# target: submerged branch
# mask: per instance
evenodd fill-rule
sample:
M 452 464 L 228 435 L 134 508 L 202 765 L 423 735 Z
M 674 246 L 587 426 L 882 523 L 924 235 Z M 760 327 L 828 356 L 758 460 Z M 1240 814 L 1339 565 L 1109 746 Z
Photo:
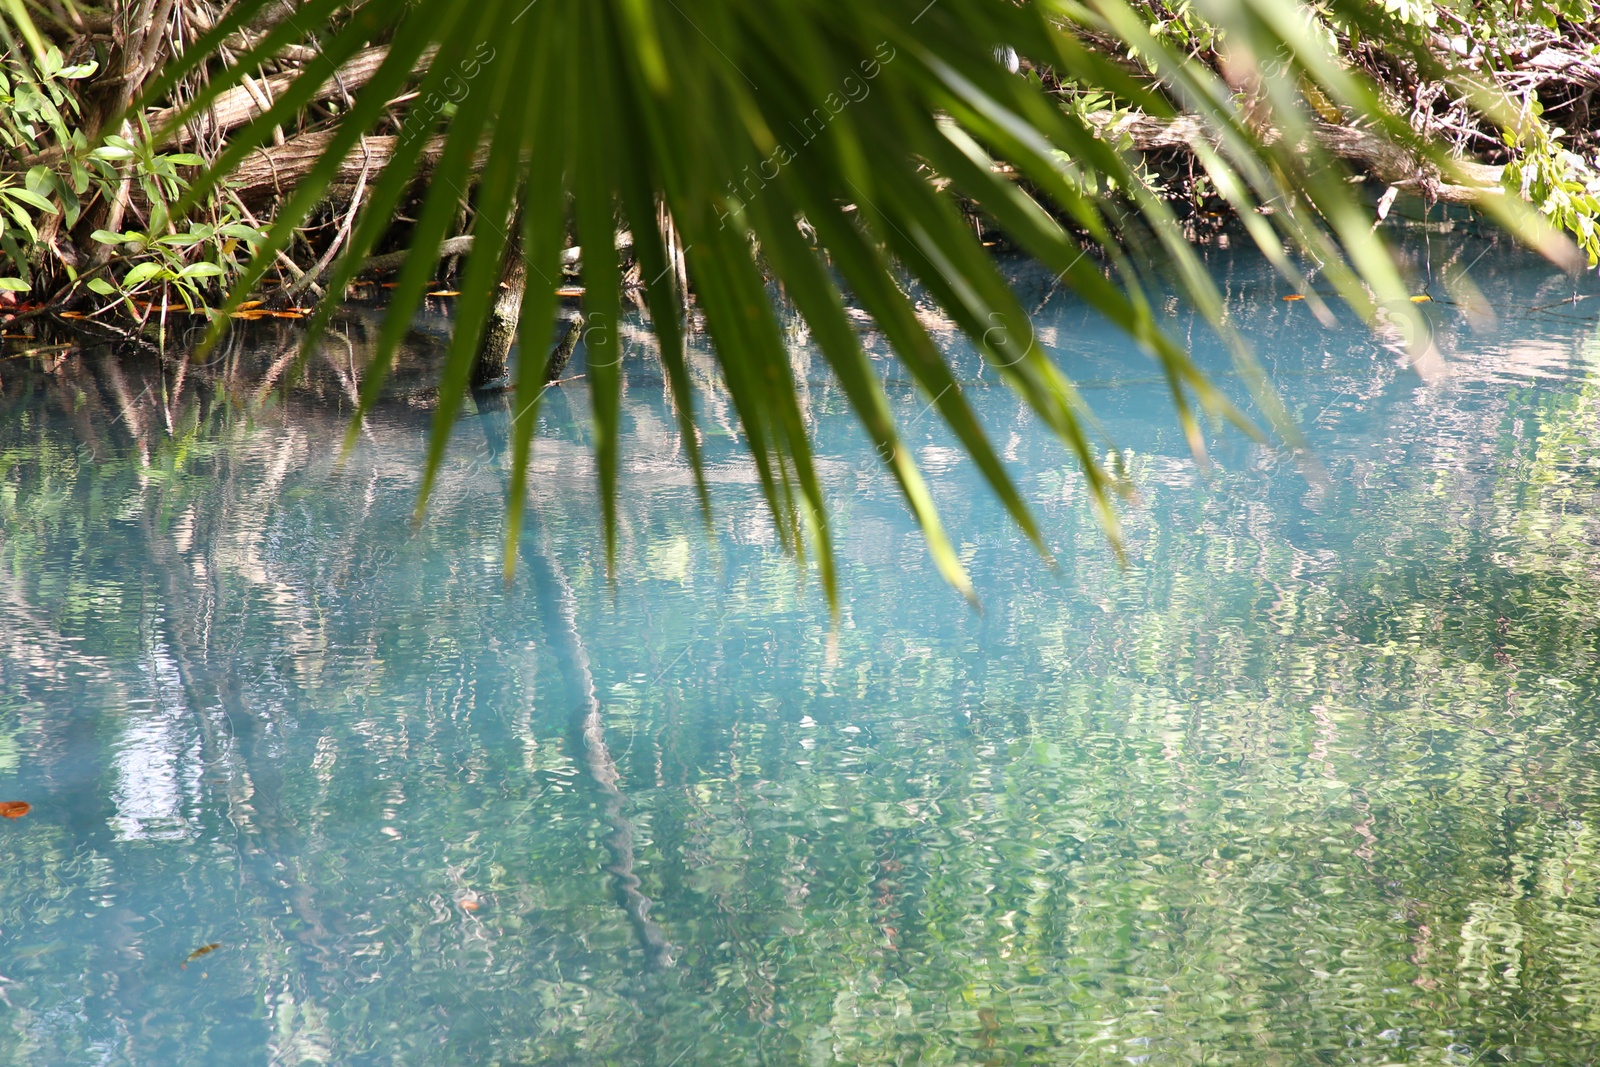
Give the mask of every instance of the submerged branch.
M 410 249 L 397 251 L 368 257 L 362 265 L 360 274 L 378 273 L 396 270 L 403 266 L 412 253 Z M 439 260 L 452 256 L 463 255 L 471 251 L 474 241 L 473 236 L 469 234 L 447 239 L 440 244 L 434 259 Z

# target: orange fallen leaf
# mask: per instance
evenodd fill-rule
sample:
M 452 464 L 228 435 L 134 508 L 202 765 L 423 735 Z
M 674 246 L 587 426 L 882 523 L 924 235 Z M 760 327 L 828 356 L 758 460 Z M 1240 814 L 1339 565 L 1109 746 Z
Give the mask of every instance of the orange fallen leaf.
M 581 287 L 561 287 L 556 289 L 555 295 L 565 298 L 580 297 L 584 295 L 585 289 Z
M 262 314 L 269 317 L 285 319 L 303 319 L 306 315 L 305 311 L 298 309 L 290 309 L 279 311 L 263 311 Z
M 1283 297 L 1283 301 L 1299 301 L 1304 299 L 1303 294 L 1290 294 Z
M 431 298 L 436 298 L 455 297 L 460 295 L 459 291 L 449 290 L 442 290 L 426 294 Z
M 380 287 L 388 289 L 397 288 L 399 283 L 395 282 L 386 282 L 380 283 Z
M 17 819 L 31 812 L 31 804 L 20 801 L 6 801 L 0 803 L 0 816 L 11 819 Z
M 1431 296 L 1424 294 L 1410 296 L 1410 301 L 1413 303 L 1419 303 L 1432 302 Z
M 230 317 L 234 319 L 248 321 L 257 321 L 268 316 L 271 312 L 261 309 L 254 309 L 245 311 L 236 311 L 232 313 Z
M 251 300 L 240 303 L 236 310 L 243 311 L 249 310 L 260 307 L 263 302 L 259 300 Z
M 74 311 L 63 311 L 58 313 L 59 318 L 74 320 L 83 320 L 89 317 L 82 313 Z

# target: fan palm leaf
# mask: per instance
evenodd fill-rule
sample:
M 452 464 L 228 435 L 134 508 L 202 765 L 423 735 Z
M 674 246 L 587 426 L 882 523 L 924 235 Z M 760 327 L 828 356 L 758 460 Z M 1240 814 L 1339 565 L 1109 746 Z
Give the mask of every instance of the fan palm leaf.
M 846 308 L 863 308 L 1020 528 L 1043 550 L 1039 529 L 907 293 L 908 278 L 936 301 L 1078 462 L 1114 541 L 1119 473 L 1102 462 L 1108 446 L 1082 396 L 1033 337 L 1028 316 L 957 207 L 967 197 L 1130 337 L 1166 374 L 1176 415 L 1198 457 L 1203 414 L 1255 431 L 1160 327 L 1149 294 L 1155 284 L 1176 284 L 1229 341 L 1270 429 L 1293 448 L 1295 430 L 1224 318 L 1221 300 L 1167 204 L 1142 181 L 1137 162 L 1030 78 L 995 60 L 1012 54 L 1068 85 L 1156 115 L 1187 111 L 1205 125 L 1198 158 L 1271 260 L 1295 280 L 1294 249 L 1316 259 L 1353 308 L 1411 314 L 1399 276 L 1337 163 L 1318 152 L 1301 94 L 1311 87 L 1449 174 L 1453 162 L 1381 109 L 1372 88 L 1330 56 L 1322 31 L 1326 18 L 1369 19 L 1362 0 L 1330 0 L 1315 11 L 1288 0 L 1241 0 L 1208 8 L 1237 67 L 1257 75 L 1231 84 L 1151 34 L 1149 13 L 1122 0 L 790 0 L 759 6 L 732 0 L 437 0 L 415 3 L 310 1 L 172 118 L 178 125 L 276 47 L 316 36 L 322 55 L 275 105 L 236 136 L 187 198 L 192 205 L 296 111 L 343 60 L 374 41 L 388 43 L 388 59 L 355 101 L 320 165 L 286 200 L 235 301 L 259 279 L 429 48 L 436 49 L 396 147 L 330 280 L 331 305 L 390 223 L 437 128 L 446 134 L 360 403 L 369 408 L 426 288 L 440 243 L 474 182 L 478 233 L 463 279 L 458 331 L 446 355 L 421 508 L 453 424 L 505 254 L 527 258 L 507 537 L 516 540 L 563 245 L 572 226 L 584 250 L 585 338 L 608 559 L 614 556 L 622 362 L 620 272 L 611 237 L 621 225 L 633 231 L 653 326 L 703 504 L 706 500 L 672 254 L 658 220 L 673 220 L 723 379 L 783 544 L 815 555 L 828 597 L 834 596 L 828 511 L 768 279 L 780 282 L 922 527 L 935 565 L 958 590 L 971 587 L 893 419 Z M 240 0 L 209 34 L 146 90 L 156 100 L 269 0 Z M 1550 237 L 1510 199 L 1489 207 L 1539 241 Z M 332 311 L 326 303 L 311 322 L 311 345 Z

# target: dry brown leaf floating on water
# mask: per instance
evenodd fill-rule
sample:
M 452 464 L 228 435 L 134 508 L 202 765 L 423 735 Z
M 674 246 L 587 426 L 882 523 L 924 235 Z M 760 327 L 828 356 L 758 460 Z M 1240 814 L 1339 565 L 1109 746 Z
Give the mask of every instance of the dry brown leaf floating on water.
M 223 946 L 222 942 L 217 942 L 204 945 L 196 949 L 187 956 L 183 964 L 181 965 L 182 969 L 187 969 L 187 963 L 211 953 Z

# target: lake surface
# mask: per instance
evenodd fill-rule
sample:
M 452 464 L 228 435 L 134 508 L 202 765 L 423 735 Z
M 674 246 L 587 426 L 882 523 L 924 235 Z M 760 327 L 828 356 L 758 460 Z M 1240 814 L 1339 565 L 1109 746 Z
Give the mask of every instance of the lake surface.
M 1248 253 L 1209 253 L 1233 319 L 1252 341 L 1328 472 L 1325 485 L 1233 430 L 1212 433 L 1213 472 L 1195 471 L 1151 367 L 1086 307 L 1019 263 L 1016 283 L 1039 306 L 1039 338 L 1083 384 L 1140 487 L 1119 569 L 1091 515 L 1077 469 L 957 337 L 945 332 L 970 396 L 1037 512 L 1060 568 L 1044 568 L 873 337 L 874 356 L 984 605 L 977 613 L 939 581 L 895 493 L 798 328 L 794 353 L 838 526 L 841 614 L 781 551 L 703 356 L 699 410 L 717 503 L 712 531 L 702 525 L 656 365 L 641 349 L 628 358 L 619 569 L 608 587 L 580 379 L 554 392 L 545 412 L 517 578 L 501 581 L 504 406 L 488 401 L 461 424 L 426 524 L 410 524 L 431 402 L 406 386 L 373 415 L 348 461 L 336 462 L 367 320 L 361 311 L 288 396 L 252 385 L 294 338 L 262 328 L 215 365 L 185 371 L 106 353 L 0 361 L 0 793 L 33 811 L 0 824 L 0 1062 L 20 1064 L 1063 1064 L 1574 1064 L 1600 1056 L 1600 289 L 1456 229 L 1407 244 L 1441 355 L 1425 380 L 1351 318 L 1328 330 Z M 449 322 L 439 312 L 422 321 L 406 358 L 414 380 Z M 1478 256 L 1478 304 L 1455 301 L 1438 278 Z M 1225 375 L 1221 349 L 1174 307 L 1170 325 Z

